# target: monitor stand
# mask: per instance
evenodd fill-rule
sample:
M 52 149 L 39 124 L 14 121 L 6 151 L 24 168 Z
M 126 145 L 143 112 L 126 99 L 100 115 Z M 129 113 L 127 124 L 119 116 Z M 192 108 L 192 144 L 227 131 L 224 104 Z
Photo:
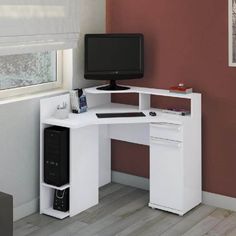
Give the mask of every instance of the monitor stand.
M 127 90 L 131 88 L 128 88 L 130 87 L 120 86 L 116 84 L 116 80 L 110 80 L 110 84 L 105 86 L 99 87 L 96 89 L 101 90 L 116 91 L 123 90 Z

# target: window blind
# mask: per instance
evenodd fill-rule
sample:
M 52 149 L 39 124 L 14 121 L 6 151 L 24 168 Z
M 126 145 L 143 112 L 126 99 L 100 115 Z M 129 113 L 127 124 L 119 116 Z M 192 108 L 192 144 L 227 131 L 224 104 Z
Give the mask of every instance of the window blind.
M 67 49 L 76 47 L 79 39 L 79 0 L 0 0 L 0 55 L 5 55 L 56 50 Z

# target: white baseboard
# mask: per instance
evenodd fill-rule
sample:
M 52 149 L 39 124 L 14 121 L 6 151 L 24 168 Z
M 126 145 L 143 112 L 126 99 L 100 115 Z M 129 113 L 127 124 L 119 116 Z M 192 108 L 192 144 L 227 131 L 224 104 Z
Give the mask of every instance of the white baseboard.
M 230 210 L 235 211 L 236 211 L 236 198 L 234 198 L 226 196 L 213 193 L 211 193 L 203 191 L 202 195 L 204 204 L 213 206 Z
M 142 189 L 147 190 L 149 190 L 149 179 L 142 177 L 132 175 L 119 172 L 115 171 L 112 171 L 112 182 L 118 183 L 131 186 Z
M 236 211 L 236 198 L 229 197 L 222 195 L 207 192 L 203 191 L 202 194 L 202 203 L 216 207 L 221 208 L 227 209 L 229 210 Z M 146 190 L 149 190 L 149 179 L 132 175 L 119 172 L 115 171 L 112 171 L 112 182 L 114 182 L 139 188 Z
M 20 206 L 14 208 L 13 211 L 13 221 L 16 221 L 29 215 L 34 213 L 38 212 L 39 206 L 39 199 L 37 198 L 27 203 Z

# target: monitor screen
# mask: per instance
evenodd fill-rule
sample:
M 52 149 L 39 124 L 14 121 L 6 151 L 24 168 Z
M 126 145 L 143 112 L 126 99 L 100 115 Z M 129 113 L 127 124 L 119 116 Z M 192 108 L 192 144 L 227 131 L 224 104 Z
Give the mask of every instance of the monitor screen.
M 85 78 L 90 79 L 122 79 L 139 78 L 143 76 L 143 36 L 140 34 L 89 34 L 85 36 Z

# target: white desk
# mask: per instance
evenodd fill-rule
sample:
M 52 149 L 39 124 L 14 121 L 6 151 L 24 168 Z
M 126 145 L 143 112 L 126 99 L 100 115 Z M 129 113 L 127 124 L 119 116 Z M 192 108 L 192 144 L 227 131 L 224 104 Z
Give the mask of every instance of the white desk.
M 98 188 L 111 182 L 111 154 L 110 145 L 111 139 L 121 140 L 133 143 L 142 144 L 150 146 L 150 199 L 149 206 L 182 215 L 197 205 L 201 202 L 201 95 L 196 93 L 186 94 L 174 94 L 166 90 L 132 87 L 130 90 L 120 91 L 103 91 L 92 88 L 86 89 L 86 94 L 89 108 L 88 112 L 80 114 L 70 114 L 68 119 L 61 120 L 53 118 L 57 105 L 65 102 L 70 105 L 69 94 L 66 94 L 41 100 L 40 117 L 41 124 L 40 187 L 40 213 L 50 215 L 61 219 L 69 216 L 73 216 L 97 204 L 98 202 Z M 66 127 L 70 128 L 70 181 L 67 186 L 57 187 L 48 185 L 43 182 L 43 129 L 52 125 Z M 151 95 L 175 97 L 189 99 L 191 103 L 191 115 L 187 116 L 182 116 L 163 113 L 158 109 L 150 108 Z M 56 211 L 52 209 L 53 201 L 53 194 L 55 189 L 64 189 L 70 187 L 70 211 L 65 213 Z M 139 106 L 134 106 L 111 103 L 111 93 L 138 93 L 139 97 Z M 141 111 L 145 113 L 147 117 L 117 118 L 108 118 L 98 119 L 95 113 L 116 112 L 132 112 L 134 111 Z M 156 112 L 158 116 L 154 117 L 149 115 L 150 110 Z

